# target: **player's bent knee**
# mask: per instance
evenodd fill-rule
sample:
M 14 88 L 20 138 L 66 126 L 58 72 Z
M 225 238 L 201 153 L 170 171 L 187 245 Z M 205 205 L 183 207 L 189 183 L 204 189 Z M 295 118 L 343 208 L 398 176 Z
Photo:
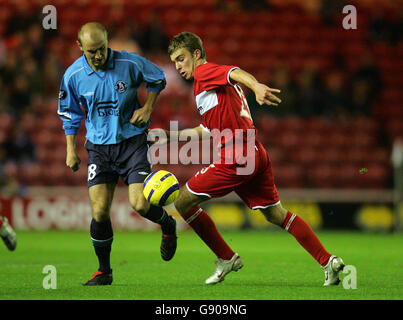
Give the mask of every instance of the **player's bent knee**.
M 98 222 L 103 222 L 109 219 L 110 217 L 110 203 L 109 203 L 105 201 L 94 201 L 94 199 L 91 203 L 92 211 L 92 215 L 94 219 Z
M 150 208 L 150 204 L 149 203 L 145 198 L 142 191 L 143 185 L 142 183 L 135 183 L 129 185 L 129 192 L 128 196 L 130 205 L 131 205 L 132 209 L 142 216 L 146 215 Z
M 278 205 L 271 207 L 266 208 L 261 210 L 267 221 L 280 226 L 283 222 L 287 214 L 287 210 L 282 207 L 280 203 Z
M 174 205 L 176 209 L 182 216 L 186 214 L 191 209 L 202 202 L 206 200 L 199 196 L 195 195 L 188 191 L 187 187 L 182 187 L 179 194 L 178 198 L 174 201 Z
M 105 208 L 98 207 L 93 207 L 92 211 L 92 215 L 95 221 L 99 222 L 103 222 L 109 219 L 110 218 L 110 214 L 109 209 Z

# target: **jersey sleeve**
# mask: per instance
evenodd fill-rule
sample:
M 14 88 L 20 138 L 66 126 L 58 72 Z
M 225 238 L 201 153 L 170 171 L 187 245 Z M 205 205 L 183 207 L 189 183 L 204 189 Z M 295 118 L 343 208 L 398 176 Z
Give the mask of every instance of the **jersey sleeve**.
M 231 71 L 240 67 L 229 65 L 218 65 L 210 63 L 203 66 L 202 64 L 201 68 L 196 69 L 195 74 L 195 80 L 197 80 L 199 86 L 202 91 L 207 91 L 212 90 L 220 86 L 229 85 L 227 84 L 234 85 L 230 80 L 229 76 Z
M 57 112 L 60 118 L 63 122 L 63 128 L 66 135 L 73 134 L 77 134 L 81 124 L 81 121 L 84 117 L 84 113 L 80 106 L 79 100 L 73 86 L 73 80 L 65 74 L 62 80 L 59 93 L 58 110 Z
M 153 91 L 159 93 L 165 88 L 166 84 L 165 74 L 163 70 L 155 64 L 143 57 L 134 53 L 137 67 L 141 70 L 138 70 L 141 74 L 143 81 L 146 82 L 146 86 L 149 91 Z

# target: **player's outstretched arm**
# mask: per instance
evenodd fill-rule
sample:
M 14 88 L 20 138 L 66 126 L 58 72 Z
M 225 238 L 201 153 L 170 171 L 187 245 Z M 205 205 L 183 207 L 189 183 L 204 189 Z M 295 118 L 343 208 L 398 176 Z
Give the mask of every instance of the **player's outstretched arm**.
M 66 165 L 72 169 L 73 171 L 77 171 L 81 162 L 81 160 L 78 155 L 76 148 L 76 135 L 74 134 L 69 134 L 71 135 L 66 135 L 66 142 L 67 146 L 66 155 Z
M 194 128 L 189 128 L 181 130 L 178 131 L 177 134 L 180 138 L 187 137 L 195 137 L 195 136 L 200 140 L 210 138 L 210 134 L 209 134 L 200 126 L 198 126 Z
M 249 73 L 241 69 L 235 69 L 231 71 L 229 76 L 232 81 L 238 82 L 246 86 L 252 90 L 255 94 L 257 102 L 261 105 L 265 104 L 274 106 L 278 106 L 281 101 L 274 93 L 280 93 L 280 90 L 278 89 L 271 88 L 257 81 L 255 77 Z
M 195 137 L 201 140 L 208 139 L 212 136 L 200 126 L 193 128 L 189 128 L 177 131 L 171 131 L 159 128 L 151 129 L 148 133 L 148 140 L 152 143 L 150 144 L 161 145 L 166 144 L 172 141 L 184 141 L 185 138 L 192 139 Z

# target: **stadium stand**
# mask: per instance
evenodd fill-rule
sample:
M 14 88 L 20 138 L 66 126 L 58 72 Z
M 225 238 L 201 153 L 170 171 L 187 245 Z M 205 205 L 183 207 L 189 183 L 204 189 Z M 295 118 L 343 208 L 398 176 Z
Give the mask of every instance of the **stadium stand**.
M 65 165 L 65 140 L 60 121 L 56 113 L 58 88 L 64 69 L 80 55 L 75 43 L 78 26 L 88 21 L 101 21 L 111 30 L 110 39 L 121 27 L 139 25 L 140 31 L 145 29 L 150 18 L 148 13 L 153 12 L 162 26 L 159 31 L 170 37 L 184 30 L 197 33 L 203 38 L 209 61 L 238 65 L 269 85 L 275 81 L 273 72 L 280 65 L 285 65 L 289 76 L 290 96 L 299 92 L 295 97 L 298 107 L 288 114 L 251 105 L 259 137 L 268 149 L 272 160 L 278 188 L 390 188 L 392 177 L 390 154 L 393 141 L 403 137 L 403 75 L 403 42 L 400 37 L 387 40 L 374 36 L 371 28 L 375 11 L 381 11 L 392 21 L 401 22 L 398 14 L 403 8 L 397 2 L 377 1 L 350 1 L 359 11 L 358 30 L 343 30 L 341 24 L 342 14 L 336 14 L 330 23 L 320 9 L 321 1 L 266 1 L 265 9 L 249 10 L 240 4 L 218 6 L 216 1 L 175 0 L 153 1 L 122 1 L 59 0 L 51 2 L 57 7 L 58 27 L 55 32 L 41 30 L 42 45 L 28 41 L 36 33 L 32 25 L 41 22 L 41 1 L 24 1 L 12 2 L 0 0 L 0 32 L 1 36 L 0 83 L 0 161 L 2 168 L 0 175 L 3 184 L 7 184 L 8 151 L 5 147 L 12 128 L 19 122 L 35 146 L 35 160 L 18 162 L 17 178 L 21 184 L 31 186 L 51 186 L 86 185 L 86 172 L 84 168 L 73 174 Z M 169 77 L 167 89 L 160 95 L 151 126 L 169 128 L 169 120 L 178 120 L 182 127 L 198 126 L 199 117 L 194 106 L 191 85 L 177 79 L 163 47 L 142 49 L 140 53 L 163 67 Z M 182 183 L 204 165 L 154 165 L 155 169 L 162 168 L 173 172 Z M 87 156 L 83 146 L 85 139 L 83 127 L 77 141 L 82 163 L 86 164 Z M 134 36 L 128 39 L 142 44 L 142 40 Z M 361 168 L 369 169 L 365 174 L 359 172 Z M 18 25 L 16 20 L 28 22 Z

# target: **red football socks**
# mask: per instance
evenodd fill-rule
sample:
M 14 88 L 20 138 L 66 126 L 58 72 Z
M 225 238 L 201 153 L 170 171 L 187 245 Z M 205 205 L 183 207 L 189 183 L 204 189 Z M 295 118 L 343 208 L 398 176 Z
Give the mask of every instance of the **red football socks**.
M 234 253 L 232 249 L 228 245 L 222 237 L 216 227 L 215 223 L 205 211 L 198 206 L 196 206 L 183 215 L 183 219 L 191 226 L 198 235 L 216 255 L 217 257 L 225 260 L 229 260 L 233 257 Z
M 281 227 L 293 235 L 296 239 L 311 255 L 317 262 L 323 266 L 326 265 L 331 255 L 327 252 L 311 228 L 303 219 L 292 213 L 288 211 L 287 215 L 282 224 Z
M 217 229 L 214 222 L 205 211 L 198 206 L 196 206 L 183 216 L 184 220 L 190 225 L 199 236 L 216 255 L 219 258 L 226 260 L 231 259 L 234 254 L 233 250 L 227 244 Z M 328 260 L 331 256 L 323 246 L 309 225 L 301 218 L 290 212 L 288 212 L 281 227 L 293 235 L 296 239 L 311 255 L 317 262 L 323 266 L 327 264 Z

